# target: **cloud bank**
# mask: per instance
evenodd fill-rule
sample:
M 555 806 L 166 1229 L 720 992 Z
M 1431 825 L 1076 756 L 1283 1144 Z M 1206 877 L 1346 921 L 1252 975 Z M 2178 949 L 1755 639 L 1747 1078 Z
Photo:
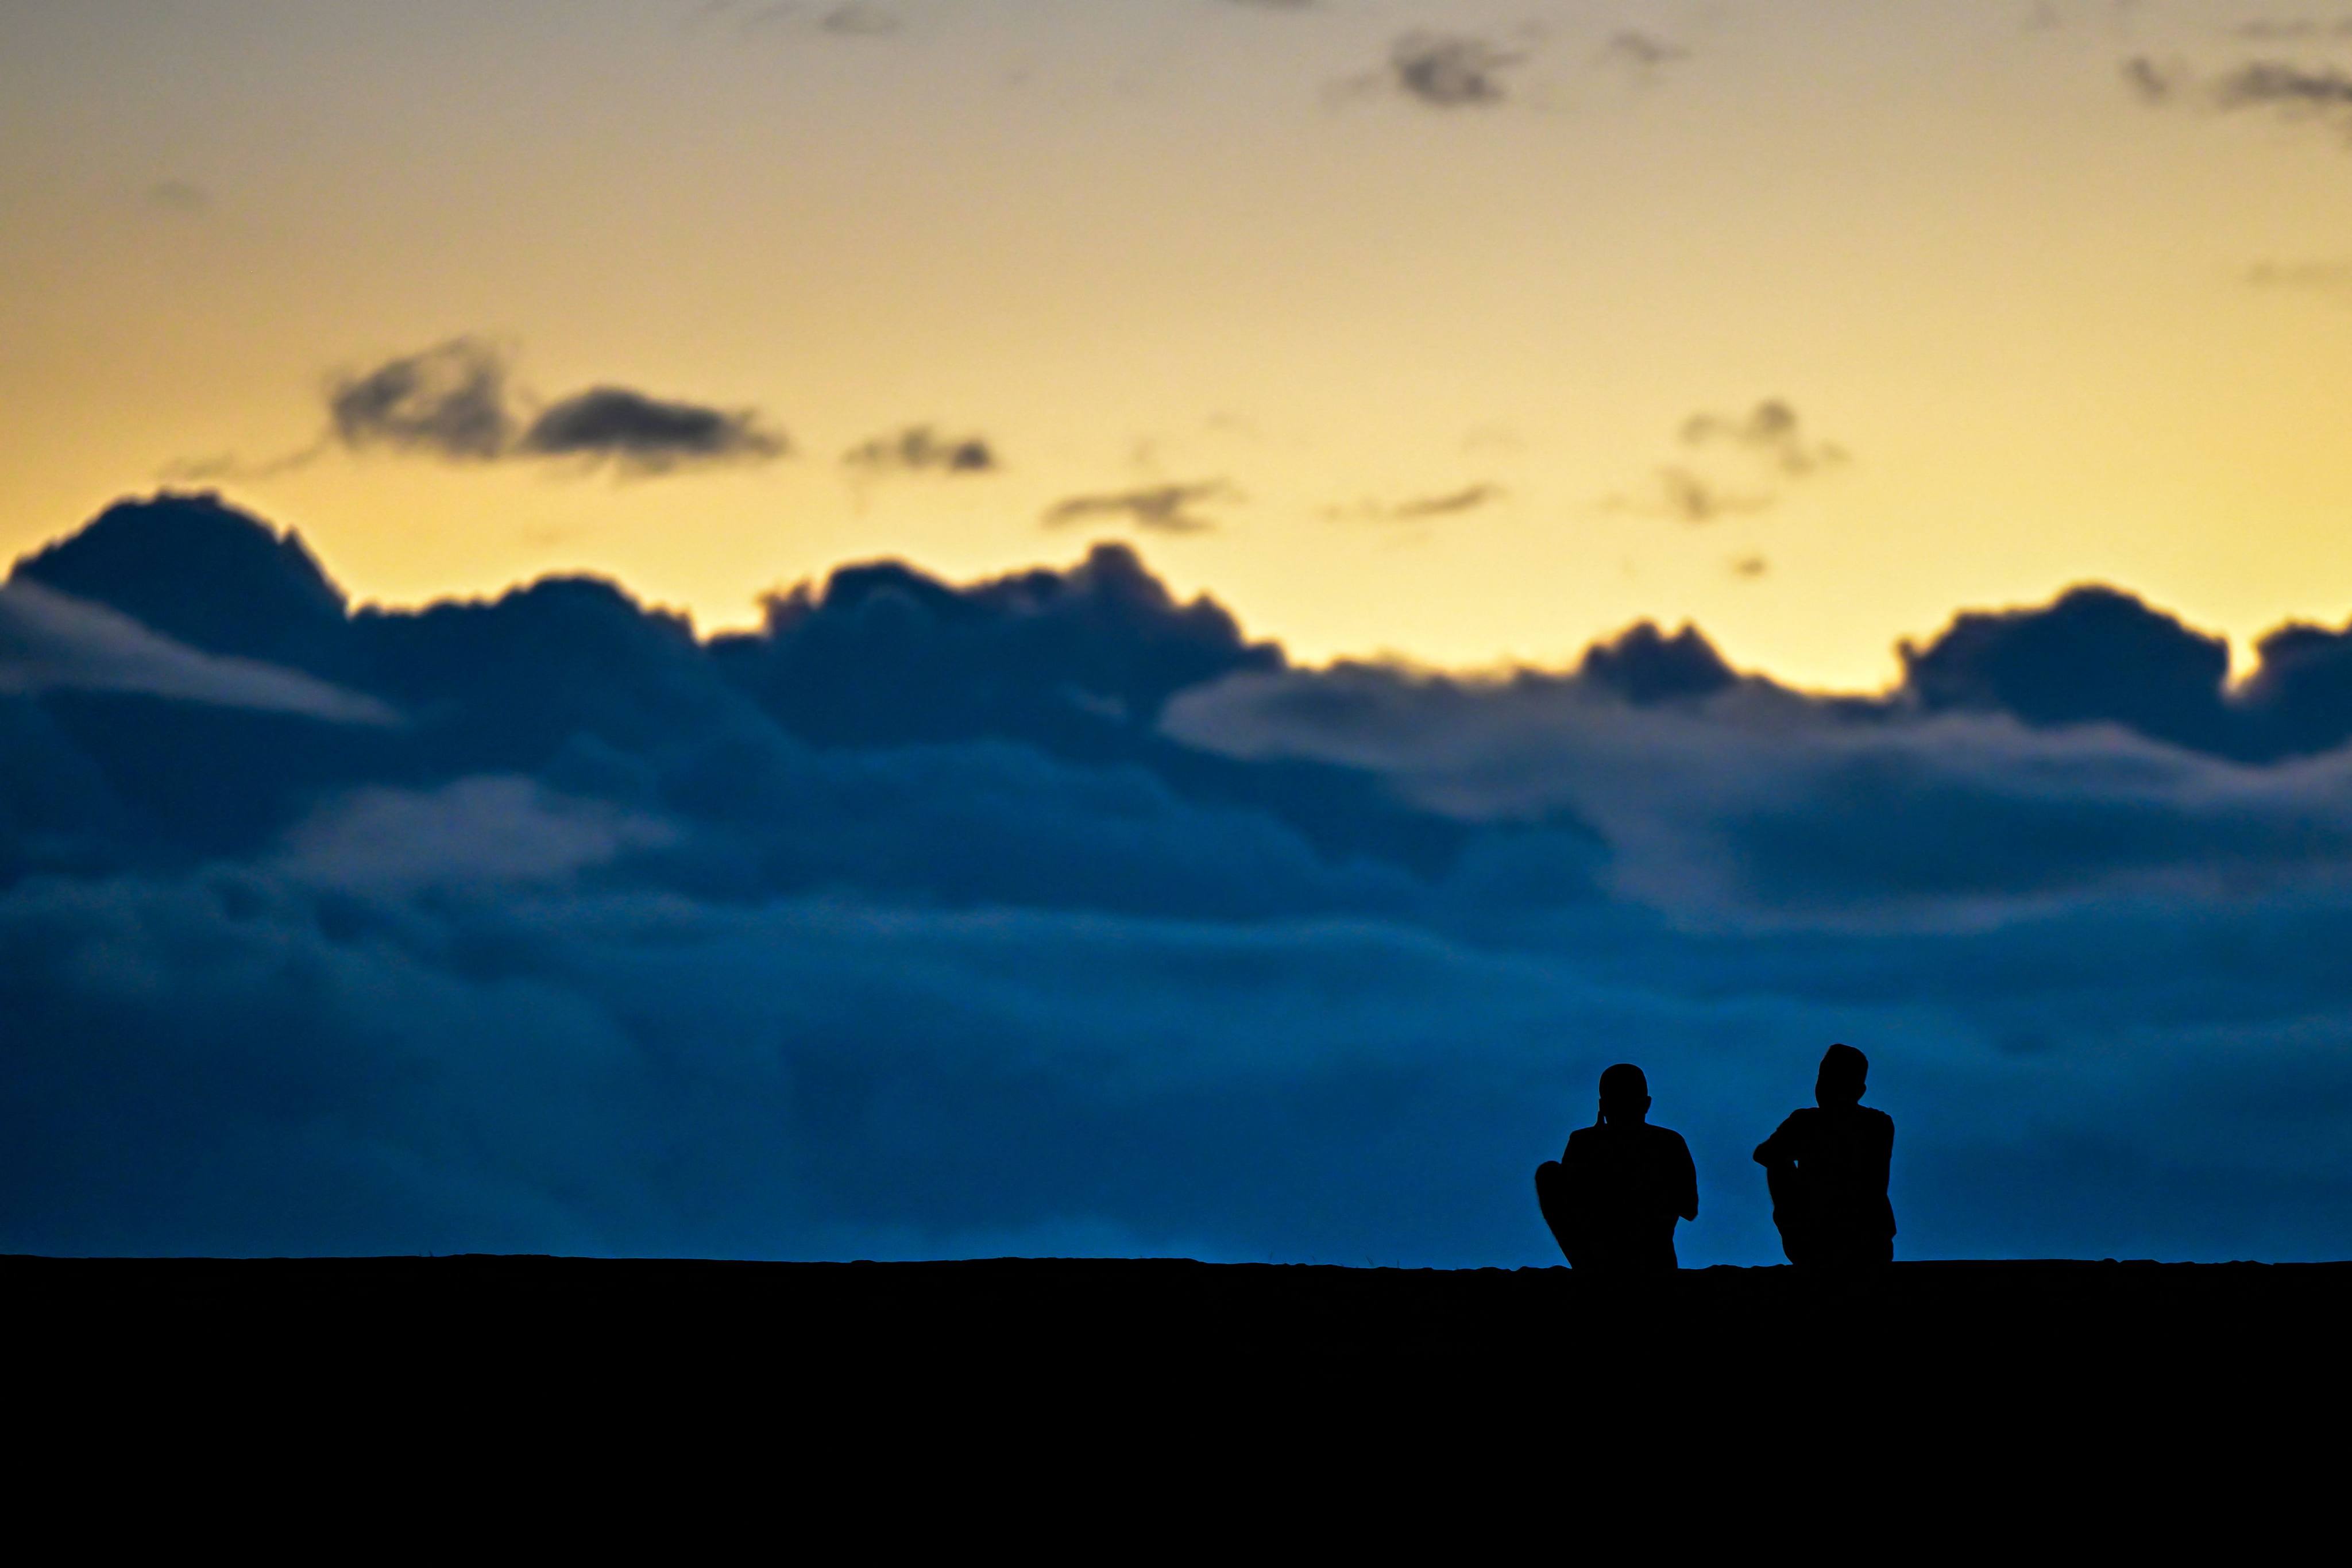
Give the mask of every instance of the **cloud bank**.
M 1126 548 L 964 586 L 879 562 L 775 596 L 761 630 L 708 639 L 595 579 L 551 578 L 488 601 L 354 612 L 300 542 L 205 496 L 128 502 L 16 566 L 0 600 L 0 654 L 13 671 L 124 658 L 141 679 L 14 679 L 0 687 L 0 1247 L 68 1252 L 524 1250 L 808 1257 L 1110 1251 L 1442 1265 L 1547 1261 L 1528 1173 L 1588 1116 L 1600 1068 L 1633 1058 L 1701 1161 L 1702 1214 L 1681 1245 L 1691 1264 L 1777 1257 L 1748 1147 L 1806 1093 L 1821 1046 L 1843 1037 L 1872 1051 L 1874 1098 L 1895 1116 L 1902 1256 L 2335 1256 L 2352 1204 L 2352 628 L 2283 627 L 2235 687 L 2212 639 L 2111 588 L 1962 618 L 1906 650 L 1904 683 L 1868 698 L 1810 695 L 1731 668 L 1696 628 L 1634 627 L 1565 669 L 1475 680 L 1366 663 L 1301 668 L 1209 599 L 1179 600 Z

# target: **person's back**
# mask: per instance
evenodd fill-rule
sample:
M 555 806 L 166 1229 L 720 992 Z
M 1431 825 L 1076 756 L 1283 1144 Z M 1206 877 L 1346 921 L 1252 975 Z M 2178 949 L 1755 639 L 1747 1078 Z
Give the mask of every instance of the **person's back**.
M 1695 1165 L 1680 1134 L 1645 1122 L 1650 1100 L 1640 1069 L 1622 1063 L 1601 1076 L 1601 1121 L 1572 1133 L 1559 1163 L 1547 1162 L 1537 1173 L 1538 1196 L 1546 1219 L 1572 1268 L 1602 1271 L 1673 1270 L 1679 1265 L 1672 1241 L 1676 1220 L 1697 1216 Z
M 1817 1107 L 1797 1110 L 1755 1152 L 1756 1162 L 1764 1164 L 1786 1256 L 1796 1264 L 1848 1265 L 1891 1260 L 1896 1226 L 1888 1194 L 1895 1123 L 1885 1112 L 1857 1103 L 1866 1086 L 1867 1058 L 1849 1046 L 1836 1045 L 1825 1055 L 1816 1082 Z

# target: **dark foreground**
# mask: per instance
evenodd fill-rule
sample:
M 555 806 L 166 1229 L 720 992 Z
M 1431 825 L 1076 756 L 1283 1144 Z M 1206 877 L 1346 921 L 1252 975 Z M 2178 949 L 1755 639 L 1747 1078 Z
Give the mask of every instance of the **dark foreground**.
M 16 1475 L 19 1498 L 73 1497 L 84 1521 L 149 1516 L 185 1541 L 293 1509 L 306 1530 L 471 1528 L 475 1513 L 595 1533 L 626 1516 L 641 1530 L 851 1528 L 875 1542 L 941 1531 L 956 1540 L 1157 1543 L 1171 1530 L 1297 1546 L 1331 1537 L 1493 1540 L 1505 1529 L 1590 1546 L 1713 1539 L 1738 1554 L 1794 1539 L 1842 1558 L 1885 1542 L 2005 1551 L 2022 1531 L 2042 1549 L 2144 1554 L 2200 1538 L 2244 1552 L 2334 1521 L 2347 1458 L 2352 1266 L 1903 1263 L 1867 1279 L 1808 1279 L 1787 1268 L 1695 1270 L 1628 1289 L 1559 1269 L 1447 1272 L 1118 1260 L 804 1265 L 459 1258 L 250 1262 L 0 1259 L 14 1361 L 8 1414 L 40 1458 Z
M 1453 1412 L 1538 1418 L 1592 1405 L 1755 1415 L 1843 1412 L 1894 1428 L 1937 1409 L 2110 1419 L 2137 1410 L 2217 1409 L 2244 1419 L 2342 1405 L 2352 1333 L 2352 1264 L 1902 1263 L 1869 1279 L 1818 1280 L 1787 1268 L 1691 1270 L 1641 1288 L 1620 1288 L 1560 1268 L 1453 1272 L 1140 1261 L 1030 1260 L 830 1265 L 481 1258 L 251 1261 L 0 1259 L 0 1290 L 35 1368 L 131 1394 L 232 1384 L 250 1397 L 299 1401 L 320 1389 L 471 1398 L 505 1389 L 541 1412 L 554 1400 L 590 1410 L 754 1399 L 825 1419 L 1008 1400 L 1023 1409 L 1206 1408 L 1276 1424 L 1332 1415 L 1377 1423 Z

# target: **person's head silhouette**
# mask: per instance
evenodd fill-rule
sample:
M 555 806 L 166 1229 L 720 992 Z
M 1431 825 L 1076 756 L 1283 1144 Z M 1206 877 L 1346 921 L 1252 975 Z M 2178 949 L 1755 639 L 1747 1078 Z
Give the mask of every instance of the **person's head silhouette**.
M 1855 1105 L 1865 1092 L 1868 1061 L 1864 1052 L 1843 1043 L 1831 1045 L 1821 1062 L 1816 1079 L 1816 1103 L 1824 1109 Z
M 1622 1063 L 1608 1068 L 1601 1076 L 1599 1087 L 1599 1121 L 1603 1123 L 1637 1124 L 1644 1121 L 1652 1102 L 1643 1071 L 1635 1065 Z

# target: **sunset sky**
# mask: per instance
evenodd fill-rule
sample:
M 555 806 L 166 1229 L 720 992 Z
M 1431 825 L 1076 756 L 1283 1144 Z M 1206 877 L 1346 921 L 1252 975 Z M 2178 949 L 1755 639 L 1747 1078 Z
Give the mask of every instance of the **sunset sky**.
M 2036 602 L 2077 581 L 2115 582 L 2237 643 L 2289 616 L 2340 625 L 2352 611 L 2352 37 L 2328 15 L 2221 0 L 1563 4 L 1551 0 L 803 0 L 799 4 L 7 0 L 0 5 L 0 551 L 22 554 L 129 492 L 198 483 L 299 530 L 356 597 L 405 605 L 583 568 L 719 628 L 755 621 L 757 595 L 855 560 L 897 555 L 951 577 L 1076 558 L 1096 537 L 1128 536 L 1179 589 L 1209 591 L 1303 658 L 1387 652 L 1442 666 L 1559 663 L 1633 619 L 1697 620 L 1736 664 L 1810 687 L 1874 689 L 1958 607 Z M 453 341 L 499 373 L 516 419 L 599 385 L 740 415 L 766 442 L 655 468 L 520 449 L 460 453 L 353 426 L 327 440 L 331 391 Z M 910 427 L 985 451 L 966 467 L 905 459 Z
M 2336 1258 L 2352 1231 L 2352 14 L 2207 0 L 0 0 L 0 1253 L 575 1253 L 838 1258 L 1088 1254 L 1475 1267 L 1558 1262 L 1529 1187 L 1616 1061 L 1638 1063 L 1700 1173 L 1685 1266 L 1782 1259 L 1754 1145 L 1806 1097 L 1831 1041 L 1872 1056 L 1870 1104 L 1894 1117 L 1898 1258 Z

